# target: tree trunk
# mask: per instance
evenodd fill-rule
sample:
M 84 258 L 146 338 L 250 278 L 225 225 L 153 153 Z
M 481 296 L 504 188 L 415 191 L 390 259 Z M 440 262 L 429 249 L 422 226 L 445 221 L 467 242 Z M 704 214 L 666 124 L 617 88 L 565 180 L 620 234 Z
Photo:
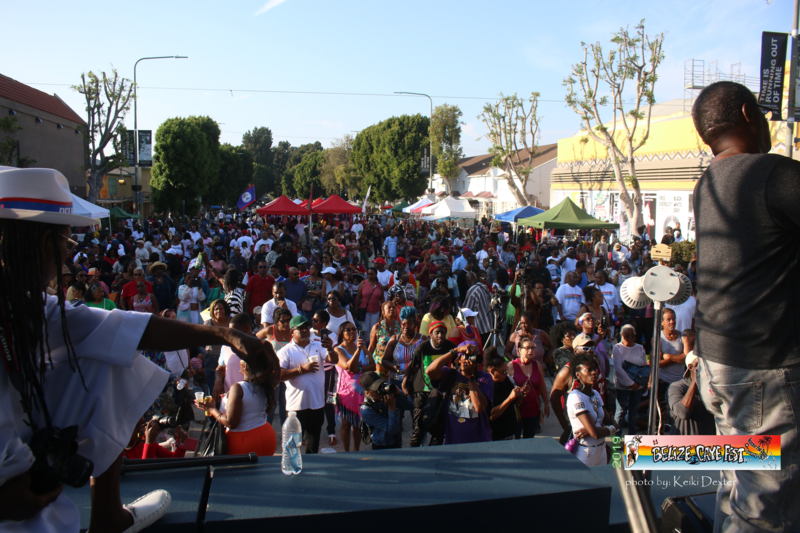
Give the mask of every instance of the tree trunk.
M 511 164 L 507 161 L 505 171 L 507 175 L 507 181 L 509 184 L 509 188 L 519 205 L 522 207 L 530 205 L 530 201 L 524 191 L 520 189 L 514 177 L 515 173 Z
M 641 193 L 637 193 L 638 203 L 629 194 L 625 185 L 619 158 L 609 150 L 609 157 L 611 162 L 619 192 L 619 201 L 623 204 L 630 226 L 631 235 L 639 235 L 638 228 L 641 224 L 637 221 L 642 218 L 641 209 Z M 635 189 L 638 190 L 638 184 Z

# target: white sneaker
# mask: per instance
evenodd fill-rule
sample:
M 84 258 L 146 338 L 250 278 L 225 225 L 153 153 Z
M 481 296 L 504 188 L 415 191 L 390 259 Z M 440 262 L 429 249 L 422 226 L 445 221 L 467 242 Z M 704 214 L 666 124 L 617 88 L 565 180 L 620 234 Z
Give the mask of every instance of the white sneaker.
M 137 533 L 153 524 L 165 514 L 171 503 L 171 496 L 166 490 L 156 490 L 145 495 L 130 504 L 122 506 L 133 516 L 134 524 L 122 533 Z

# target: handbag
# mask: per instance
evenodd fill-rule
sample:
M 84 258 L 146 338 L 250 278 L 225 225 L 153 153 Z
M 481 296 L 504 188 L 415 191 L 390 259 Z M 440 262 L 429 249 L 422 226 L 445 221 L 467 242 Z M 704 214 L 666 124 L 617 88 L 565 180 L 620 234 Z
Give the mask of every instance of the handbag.
M 220 422 L 216 419 L 211 429 L 207 438 L 198 451 L 197 456 L 208 457 L 227 455 L 227 445 L 225 433 L 225 429 Z
M 313 309 L 313 303 L 311 300 L 307 299 L 301 306 L 302 311 L 311 312 Z

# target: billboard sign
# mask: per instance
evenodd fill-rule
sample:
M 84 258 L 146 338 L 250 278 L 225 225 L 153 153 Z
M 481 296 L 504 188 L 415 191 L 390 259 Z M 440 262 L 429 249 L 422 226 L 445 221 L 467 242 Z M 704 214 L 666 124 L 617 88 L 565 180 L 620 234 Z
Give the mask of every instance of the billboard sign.
M 144 131 L 139 129 L 138 134 L 138 138 L 139 142 L 138 149 L 139 166 L 143 166 L 147 167 L 152 166 L 152 131 L 148 130 Z

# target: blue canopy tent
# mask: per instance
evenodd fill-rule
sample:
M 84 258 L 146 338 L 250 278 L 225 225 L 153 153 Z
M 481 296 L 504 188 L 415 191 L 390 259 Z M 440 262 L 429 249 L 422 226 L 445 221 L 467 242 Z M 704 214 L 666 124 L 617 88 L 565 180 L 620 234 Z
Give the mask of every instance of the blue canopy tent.
M 534 216 L 544 212 L 544 210 L 530 206 L 526 206 L 495 215 L 493 218 L 503 222 L 516 222 L 520 219 Z

